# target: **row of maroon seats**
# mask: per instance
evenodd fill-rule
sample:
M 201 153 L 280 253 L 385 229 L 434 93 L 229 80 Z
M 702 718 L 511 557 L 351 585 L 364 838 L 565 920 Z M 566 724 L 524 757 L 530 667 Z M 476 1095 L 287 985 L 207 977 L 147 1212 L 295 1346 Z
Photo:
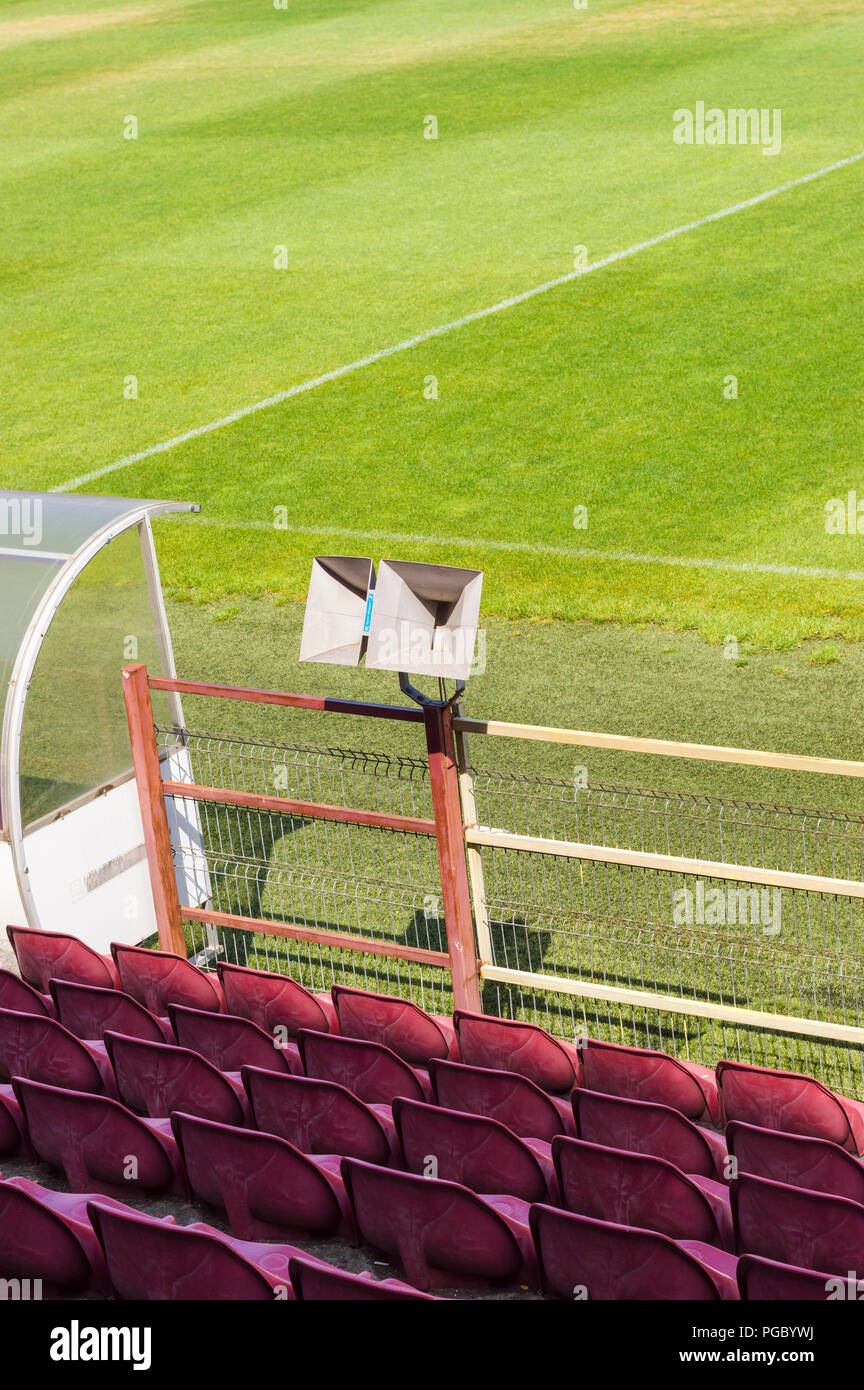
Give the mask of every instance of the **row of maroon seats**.
M 246 1018 L 294 1054 L 289 1042 L 302 1030 L 348 1036 L 383 1045 L 419 1073 L 414 1082 L 402 1072 L 409 1094 L 430 1096 L 424 1072 L 432 1060 L 458 1059 L 478 1067 L 515 1072 L 526 1077 L 554 1099 L 569 1095 L 575 1087 L 668 1105 L 698 1124 L 715 1128 L 730 1120 L 833 1141 L 854 1154 L 864 1154 L 864 1104 L 833 1092 L 811 1077 L 723 1060 L 715 1070 L 657 1052 L 585 1039 L 577 1045 L 557 1039 L 535 1025 L 457 1011 L 453 1020 L 425 1013 L 411 1002 L 334 985 L 331 995 L 312 993 L 284 975 L 219 962 L 217 979 L 180 957 L 138 947 L 112 946 L 112 957 L 101 956 L 70 936 L 9 927 L 8 933 L 18 958 L 22 980 L 0 971 L 0 1006 L 20 1010 L 26 1004 L 14 1000 L 27 985 L 43 999 L 30 998 L 30 1006 L 51 1013 L 49 986 L 52 978 L 123 990 L 159 1020 L 156 1026 L 168 1031 L 170 1005 Z M 105 1026 L 128 1031 L 118 1020 Z
M 268 1245 L 238 1240 L 201 1222 L 183 1227 L 171 1217 L 155 1219 L 103 1195 L 55 1192 L 25 1178 L 2 1179 L 0 1174 L 0 1259 L 6 1280 L 39 1280 L 43 1298 L 65 1298 L 88 1293 L 123 1299 L 242 1300 L 415 1300 L 429 1297 L 393 1278 L 375 1282 L 368 1272 L 355 1276 L 289 1245 Z

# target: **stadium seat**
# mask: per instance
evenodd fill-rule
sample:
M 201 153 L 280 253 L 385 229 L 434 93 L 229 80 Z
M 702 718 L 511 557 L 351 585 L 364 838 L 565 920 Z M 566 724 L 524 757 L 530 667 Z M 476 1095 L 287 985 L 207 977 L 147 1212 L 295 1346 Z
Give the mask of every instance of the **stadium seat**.
M 87 1215 L 88 1195 L 54 1192 L 22 1176 L 0 1181 L 0 1266 L 3 1278 L 42 1279 L 42 1296 L 46 1298 L 66 1298 L 88 1293 L 108 1294 L 110 1290 L 102 1252 Z M 106 1205 L 112 1208 L 121 1206 L 109 1198 L 104 1198 Z
M 423 1293 L 396 1279 L 375 1280 L 367 1273 L 355 1275 L 334 1267 L 327 1268 L 304 1259 L 292 1258 L 289 1262 L 289 1273 L 296 1300 L 302 1301 L 441 1301 L 434 1296 Z
M 769 1069 L 722 1059 L 717 1065 L 717 1076 L 721 1091 L 726 1121 L 737 1120 L 760 1127 L 829 1140 L 856 1154 L 864 1154 L 864 1103 L 833 1093 L 815 1079 L 805 1075 Z
M 248 1019 L 272 1035 L 277 1028 L 284 1028 L 289 1037 L 294 1037 L 301 1027 L 323 1032 L 338 1031 L 336 1012 L 329 994 L 313 993 L 286 975 L 219 962 L 217 969 L 228 1013 Z
M 9 1082 L 16 1075 L 56 1086 L 117 1096 L 113 1074 L 102 1044 L 81 1041 L 55 1019 L 0 1010 L 0 1083 Z
M 302 1068 L 297 1044 L 289 1039 L 281 1040 L 247 1019 L 227 1014 L 217 1014 L 177 1005 L 169 1005 L 169 1016 L 178 1044 L 199 1053 L 224 1072 L 239 1073 L 243 1065 L 255 1066 L 269 1070 L 299 1073 Z
M 860 1270 L 864 1253 L 864 1207 L 845 1198 L 798 1188 L 745 1173 L 734 1179 L 730 1187 L 737 1252 L 754 1254 L 786 1264 L 846 1277 L 850 1270 Z
M 122 990 L 81 985 L 61 980 L 52 980 L 50 984 L 51 996 L 58 1020 L 80 1039 L 101 1041 L 106 1031 L 112 1031 L 154 1042 L 174 1042 L 171 1027 L 150 1012 Z
M 846 1150 L 831 1141 L 760 1128 L 738 1121 L 728 1123 L 726 1134 L 730 1152 L 734 1157 L 737 1170 L 805 1189 L 841 1196 L 864 1205 L 864 1164 Z
M 12 1011 L 35 1014 L 40 1016 L 55 1017 L 55 1010 L 50 996 L 41 993 L 12 971 L 0 969 L 0 1008 Z
M 163 951 L 112 943 L 111 950 L 119 977 L 121 988 L 158 1017 L 166 1018 L 169 1005 L 173 1003 L 211 1012 L 224 1011 L 224 998 L 218 979 L 200 970 L 184 957 Z
M 241 1129 L 177 1112 L 170 1118 L 194 1195 L 201 1201 L 226 1212 L 231 1233 L 245 1240 L 278 1239 L 303 1232 L 320 1236 L 354 1236 L 354 1225 L 341 1176 L 339 1156 L 309 1157 L 282 1138 L 248 1129 Z
M 237 1241 L 201 1222 L 181 1227 L 170 1217 L 161 1219 L 130 1210 L 111 1210 L 99 1199 L 88 1204 L 88 1214 L 103 1251 L 111 1286 L 116 1299 L 136 1301 L 254 1301 L 293 1300 L 288 1263 L 292 1257 L 309 1257 L 292 1246 L 269 1246 Z
M 555 1094 L 568 1094 L 580 1081 L 580 1049 L 574 1044 L 555 1038 L 543 1029 L 533 1024 L 456 1010 L 453 1017 L 461 1060 L 472 1066 L 514 1072 L 525 1075 L 543 1090 Z
M 386 1169 L 348 1158 L 342 1160 L 342 1173 L 361 1238 L 398 1261 L 409 1283 L 422 1290 L 437 1287 L 488 1287 L 492 1285 L 527 1284 L 536 1288 L 537 1270 L 528 1225 L 528 1205 L 517 1198 L 505 1196 L 481 1197 L 459 1184 Z
M 407 1171 L 458 1183 L 480 1194 L 508 1194 L 526 1201 L 557 1201 L 557 1188 L 549 1144 L 541 1140 L 523 1140 L 497 1120 L 396 1097 L 393 1103 L 393 1115 Z
M 136 1114 L 152 1118 L 167 1118 L 175 1109 L 229 1124 L 245 1124 L 250 1115 L 242 1083 L 222 1073 L 199 1054 L 178 1046 L 154 1043 L 109 1032 L 105 1036 L 105 1042 L 114 1071 L 120 1100 Z
M 569 1210 L 602 1221 L 659 1232 L 679 1241 L 688 1239 L 732 1251 L 734 1243 L 728 1188 L 714 1179 L 686 1175 L 662 1158 L 559 1136 L 552 1143 L 552 1152 L 561 1192 L 561 1205 Z
M 627 1099 L 579 1088 L 572 1093 L 571 1100 L 578 1137 L 589 1142 L 664 1158 L 686 1173 L 728 1181 L 726 1143 L 720 1134 L 696 1125 L 673 1107 L 647 1101 Z
M 17 959 L 22 978 L 42 994 L 48 995 L 50 978 L 58 978 L 99 987 L 118 988 L 120 981 L 113 961 L 110 956 L 100 954 L 71 935 L 7 925 L 7 935 Z
M 341 1154 L 384 1166 L 401 1166 L 401 1153 L 389 1106 L 365 1104 L 343 1086 L 332 1082 L 244 1066 L 242 1077 L 249 1100 L 255 1125 L 258 1130 L 280 1136 L 307 1154 Z
M 369 992 L 334 984 L 331 991 L 339 1023 L 339 1032 L 345 1036 L 383 1044 L 412 1065 L 427 1067 L 433 1058 L 459 1058 L 452 1019 L 439 1015 L 429 1015 L 412 1002 L 401 998 Z
M 438 1104 L 447 1108 L 485 1116 L 499 1121 L 521 1137 L 532 1137 L 549 1141 L 558 1133 L 576 1134 L 571 1105 L 560 1097 L 550 1095 L 526 1077 L 514 1072 L 487 1069 L 454 1062 L 434 1060 L 430 1062 L 429 1072 L 435 1099 Z
M 563 1300 L 624 1301 L 709 1301 L 738 1299 L 735 1256 L 697 1241 L 676 1241 L 660 1233 L 614 1224 L 535 1203 L 530 1210 L 530 1225 L 538 1255 L 543 1292 Z
M 431 1100 L 432 1096 L 428 1073 L 422 1069 L 412 1067 L 382 1044 L 301 1030 L 297 1036 L 304 1072 L 308 1076 L 333 1082 L 346 1088 L 366 1103 L 390 1105 L 398 1094 L 417 1100 Z
M 719 1126 L 722 1120 L 717 1080 L 713 1071 L 709 1068 L 653 1050 L 625 1046 L 584 1038 L 581 1052 L 583 1068 L 582 1084 L 586 1089 L 629 1099 L 649 1101 L 676 1109 L 693 1121 Z
M 0 1086 L 0 1155 L 33 1159 L 34 1155 L 27 1135 L 26 1122 L 11 1084 Z
M 744 1254 L 738 1258 L 737 1275 L 741 1299 L 747 1301 L 859 1301 L 864 1295 L 864 1284 L 838 1276 L 783 1264 L 754 1255 Z
M 148 1121 L 133 1114 L 119 1102 L 107 1097 L 72 1091 L 18 1078 L 12 1084 L 25 1118 L 30 1142 L 40 1160 L 63 1173 L 72 1192 L 97 1192 L 122 1198 L 133 1191 L 184 1196 L 189 1195 L 178 1151 L 168 1121 Z

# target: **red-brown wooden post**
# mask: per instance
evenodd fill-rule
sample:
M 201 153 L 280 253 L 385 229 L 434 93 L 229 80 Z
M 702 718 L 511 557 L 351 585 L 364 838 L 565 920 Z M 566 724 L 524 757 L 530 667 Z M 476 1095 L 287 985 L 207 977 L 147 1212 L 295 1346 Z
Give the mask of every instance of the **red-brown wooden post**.
M 141 662 L 122 668 L 122 679 L 134 768 L 161 949 L 185 956 L 186 950 L 156 739 L 146 666 Z
M 467 871 L 459 788 L 459 777 L 454 748 L 451 709 L 427 705 L 423 710 L 439 862 L 442 895 L 455 1008 L 476 1012 L 481 1012 L 480 990 L 469 884 Z

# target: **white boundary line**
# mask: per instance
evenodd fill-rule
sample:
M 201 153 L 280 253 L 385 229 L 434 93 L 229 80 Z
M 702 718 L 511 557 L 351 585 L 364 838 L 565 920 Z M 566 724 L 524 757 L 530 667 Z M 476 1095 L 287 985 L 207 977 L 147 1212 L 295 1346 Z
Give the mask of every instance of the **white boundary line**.
M 607 266 L 621 261 L 686 233 L 735 214 L 864 159 L 864 150 L 815 171 L 787 181 L 776 187 L 650 238 L 625 249 L 614 252 L 592 263 L 500 301 L 493 305 L 431 328 L 391 346 L 369 354 L 207 423 L 56 486 L 52 492 L 71 492 L 86 484 L 224 427 L 370 365 L 513 307 Z
M 666 556 L 620 550 L 605 550 L 586 547 L 562 547 L 524 541 L 511 541 L 488 538 L 405 533 L 387 530 L 366 530 L 324 525 L 300 524 L 277 528 L 272 522 L 200 516 L 198 523 L 224 529 L 240 529 L 335 538 L 364 542 L 391 542 L 408 546 L 434 546 L 447 551 L 463 549 L 539 554 L 569 559 L 593 559 L 605 562 L 664 566 L 798 577 L 836 579 L 859 583 L 864 581 L 864 571 L 735 560 L 728 558 Z

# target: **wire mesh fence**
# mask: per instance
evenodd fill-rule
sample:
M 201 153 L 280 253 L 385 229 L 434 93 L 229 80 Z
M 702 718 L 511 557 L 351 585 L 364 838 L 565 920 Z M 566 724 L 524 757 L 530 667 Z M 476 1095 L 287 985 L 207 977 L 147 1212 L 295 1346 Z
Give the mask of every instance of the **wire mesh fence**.
M 500 847 L 481 849 L 485 901 L 474 904 L 488 920 L 493 966 L 549 977 L 549 989 L 538 990 L 485 980 L 482 1003 L 489 1012 L 535 1021 L 563 1036 L 584 1034 L 658 1048 L 713 1065 L 722 1056 L 807 1071 L 840 1090 L 864 1095 L 864 1047 L 556 991 L 554 979 L 654 993 L 691 1001 L 861 1027 L 864 998 L 864 901 L 844 894 L 777 888 Z M 290 973 L 315 990 L 339 981 L 403 995 L 437 1013 L 453 1007 L 447 968 L 278 936 L 279 925 L 345 933 L 372 943 L 447 952 L 435 837 L 214 803 L 199 803 L 201 846 L 177 845 L 174 856 L 196 877 L 206 867 L 212 911 L 263 920 L 276 932 L 186 923 L 188 948 L 206 965 L 218 958 Z M 854 880 L 864 880 L 864 816 L 665 790 L 624 788 L 475 768 L 472 780 L 478 825 L 514 834 Z M 426 759 L 334 747 L 318 748 L 159 727 L 162 748 L 185 747 L 189 781 L 232 790 L 429 819 L 433 815 Z

